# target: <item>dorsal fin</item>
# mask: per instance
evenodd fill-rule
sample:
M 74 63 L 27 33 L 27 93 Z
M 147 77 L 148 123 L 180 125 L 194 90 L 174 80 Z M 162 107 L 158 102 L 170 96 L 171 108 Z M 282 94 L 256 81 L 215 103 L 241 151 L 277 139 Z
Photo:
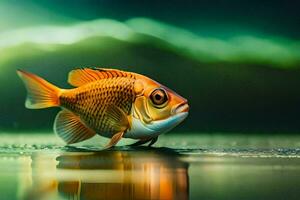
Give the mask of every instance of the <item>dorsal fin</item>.
M 73 71 L 69 72 L 68 80 L 69 84 L 74 85 L 72 86 L 78 87 L 88 83 L 96 81 L 102 79 L 117 77 L 126 77 L 131 75 L 131 73 L 122 71 L 120 70 L 113 69 L 97 68 L 92 68 L 94 69 L 88 68 L 84 68 L 80 69 L 72 70 Z

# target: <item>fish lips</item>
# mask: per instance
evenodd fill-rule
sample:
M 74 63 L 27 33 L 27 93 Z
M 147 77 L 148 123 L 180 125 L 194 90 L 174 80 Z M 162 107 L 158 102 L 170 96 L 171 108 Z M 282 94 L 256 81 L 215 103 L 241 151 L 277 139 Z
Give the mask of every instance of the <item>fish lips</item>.
M 172 109 L 171 114 L 174 115 L 181 113 L 188 113 L 189 111 L 189 106 L 187 102 L 187 101 L 184 102 L 177 105 Z

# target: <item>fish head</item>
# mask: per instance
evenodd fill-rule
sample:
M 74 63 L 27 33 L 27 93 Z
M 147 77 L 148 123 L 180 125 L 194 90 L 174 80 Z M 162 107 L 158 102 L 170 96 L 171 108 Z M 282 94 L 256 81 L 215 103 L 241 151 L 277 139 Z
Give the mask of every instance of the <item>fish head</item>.
M 133 114 L 134 118 L 140 120 L 144 129 L 150 130 L 155 134 L 159 134 L 168 131 L 173 128 L 181 122 L 188 116 L 189 108 L 188 101 L 184 98 L 175 92 L 163 85 L 145 76 L 139 75 L 136 80 L 135 84 L 135 88 L 136 98 L 134 104 L 134 109 Z M 139 132 L 143 131 L 141 126 Z

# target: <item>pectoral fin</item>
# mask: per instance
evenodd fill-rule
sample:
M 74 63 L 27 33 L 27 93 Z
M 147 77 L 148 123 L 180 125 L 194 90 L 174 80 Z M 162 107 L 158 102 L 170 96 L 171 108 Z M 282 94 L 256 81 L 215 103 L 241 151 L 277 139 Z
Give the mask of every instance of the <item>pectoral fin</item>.
M 158 138 L 158 136 L 153 138 L 148 146 L 150 147 L 157 142 Z
M 109 148 L 117 144 L 117 143 L 122 137 L 126 131 L 126 130 L 130 128 L 130 125 L 129 120 L 126 114 L 123 110 L 118 107 L 114 105 L 110 105 L 106 110 L 106 117 L 108 118 L 107 123 L 109 123 L 109 126 L 113 128 L 113 130 L 115 133 L 112 137 L 110 141 L 106 146 L 105 148 Z
M 130 127 L 129 121 L 127 116 L 125 112 L 124 114 L 124 111 L 118 107 L 114 105 L 109 105 L 106 110 L 105 114 L 108 120 L 107 121 L 107 122 L 111 128 L 112 127 L 115 132 L 119 132 L 124 131 Z
M 146 143 L 150 142 L 148 146 L 151 147 L 155 142 L 156 144 L 157 139 L 158 141 L 158 136 L 153 138 L 148 139 L 140 140 L 134 143 L 129 145 L 129 146 L 133 146 L 134 147 L 142 145 Z
M 78 116 L 67 110 L 61 110 L 57 115 L 54 124 L 54 132 L 68 144 L 76 143 L 79 142 L 83 141 L 92 137 L 96 134 L 96 132 L 85 125 Z
M 152 139 L 151 137 L 150 139 L 142 140 L 140 140 L 132 144 L 128 145 L 129 146 L 135 147 L 138 146 L 142 145 L 151 141 Z

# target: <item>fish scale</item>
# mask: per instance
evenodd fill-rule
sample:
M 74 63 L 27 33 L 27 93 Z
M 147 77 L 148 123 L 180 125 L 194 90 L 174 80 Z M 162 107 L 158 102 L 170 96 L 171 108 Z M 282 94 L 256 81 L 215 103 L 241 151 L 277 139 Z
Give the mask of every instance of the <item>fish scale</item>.
M 134 84 L 135 80 L 133 77 L 115 77 L 113 78 L 102 79 L 74 89 L 63 92 L 60 97 L 60 102 L 62 106 L 68 109 L 81 117 L 82 120 L 91 128 L 102 134 L 111 134 L 115 132 L 109 125 L 107 116 L 105 112 L 109 105 L 115 105 L 128 115 L 130 114 L 131 108 L 135 98 L 134 88 Z

